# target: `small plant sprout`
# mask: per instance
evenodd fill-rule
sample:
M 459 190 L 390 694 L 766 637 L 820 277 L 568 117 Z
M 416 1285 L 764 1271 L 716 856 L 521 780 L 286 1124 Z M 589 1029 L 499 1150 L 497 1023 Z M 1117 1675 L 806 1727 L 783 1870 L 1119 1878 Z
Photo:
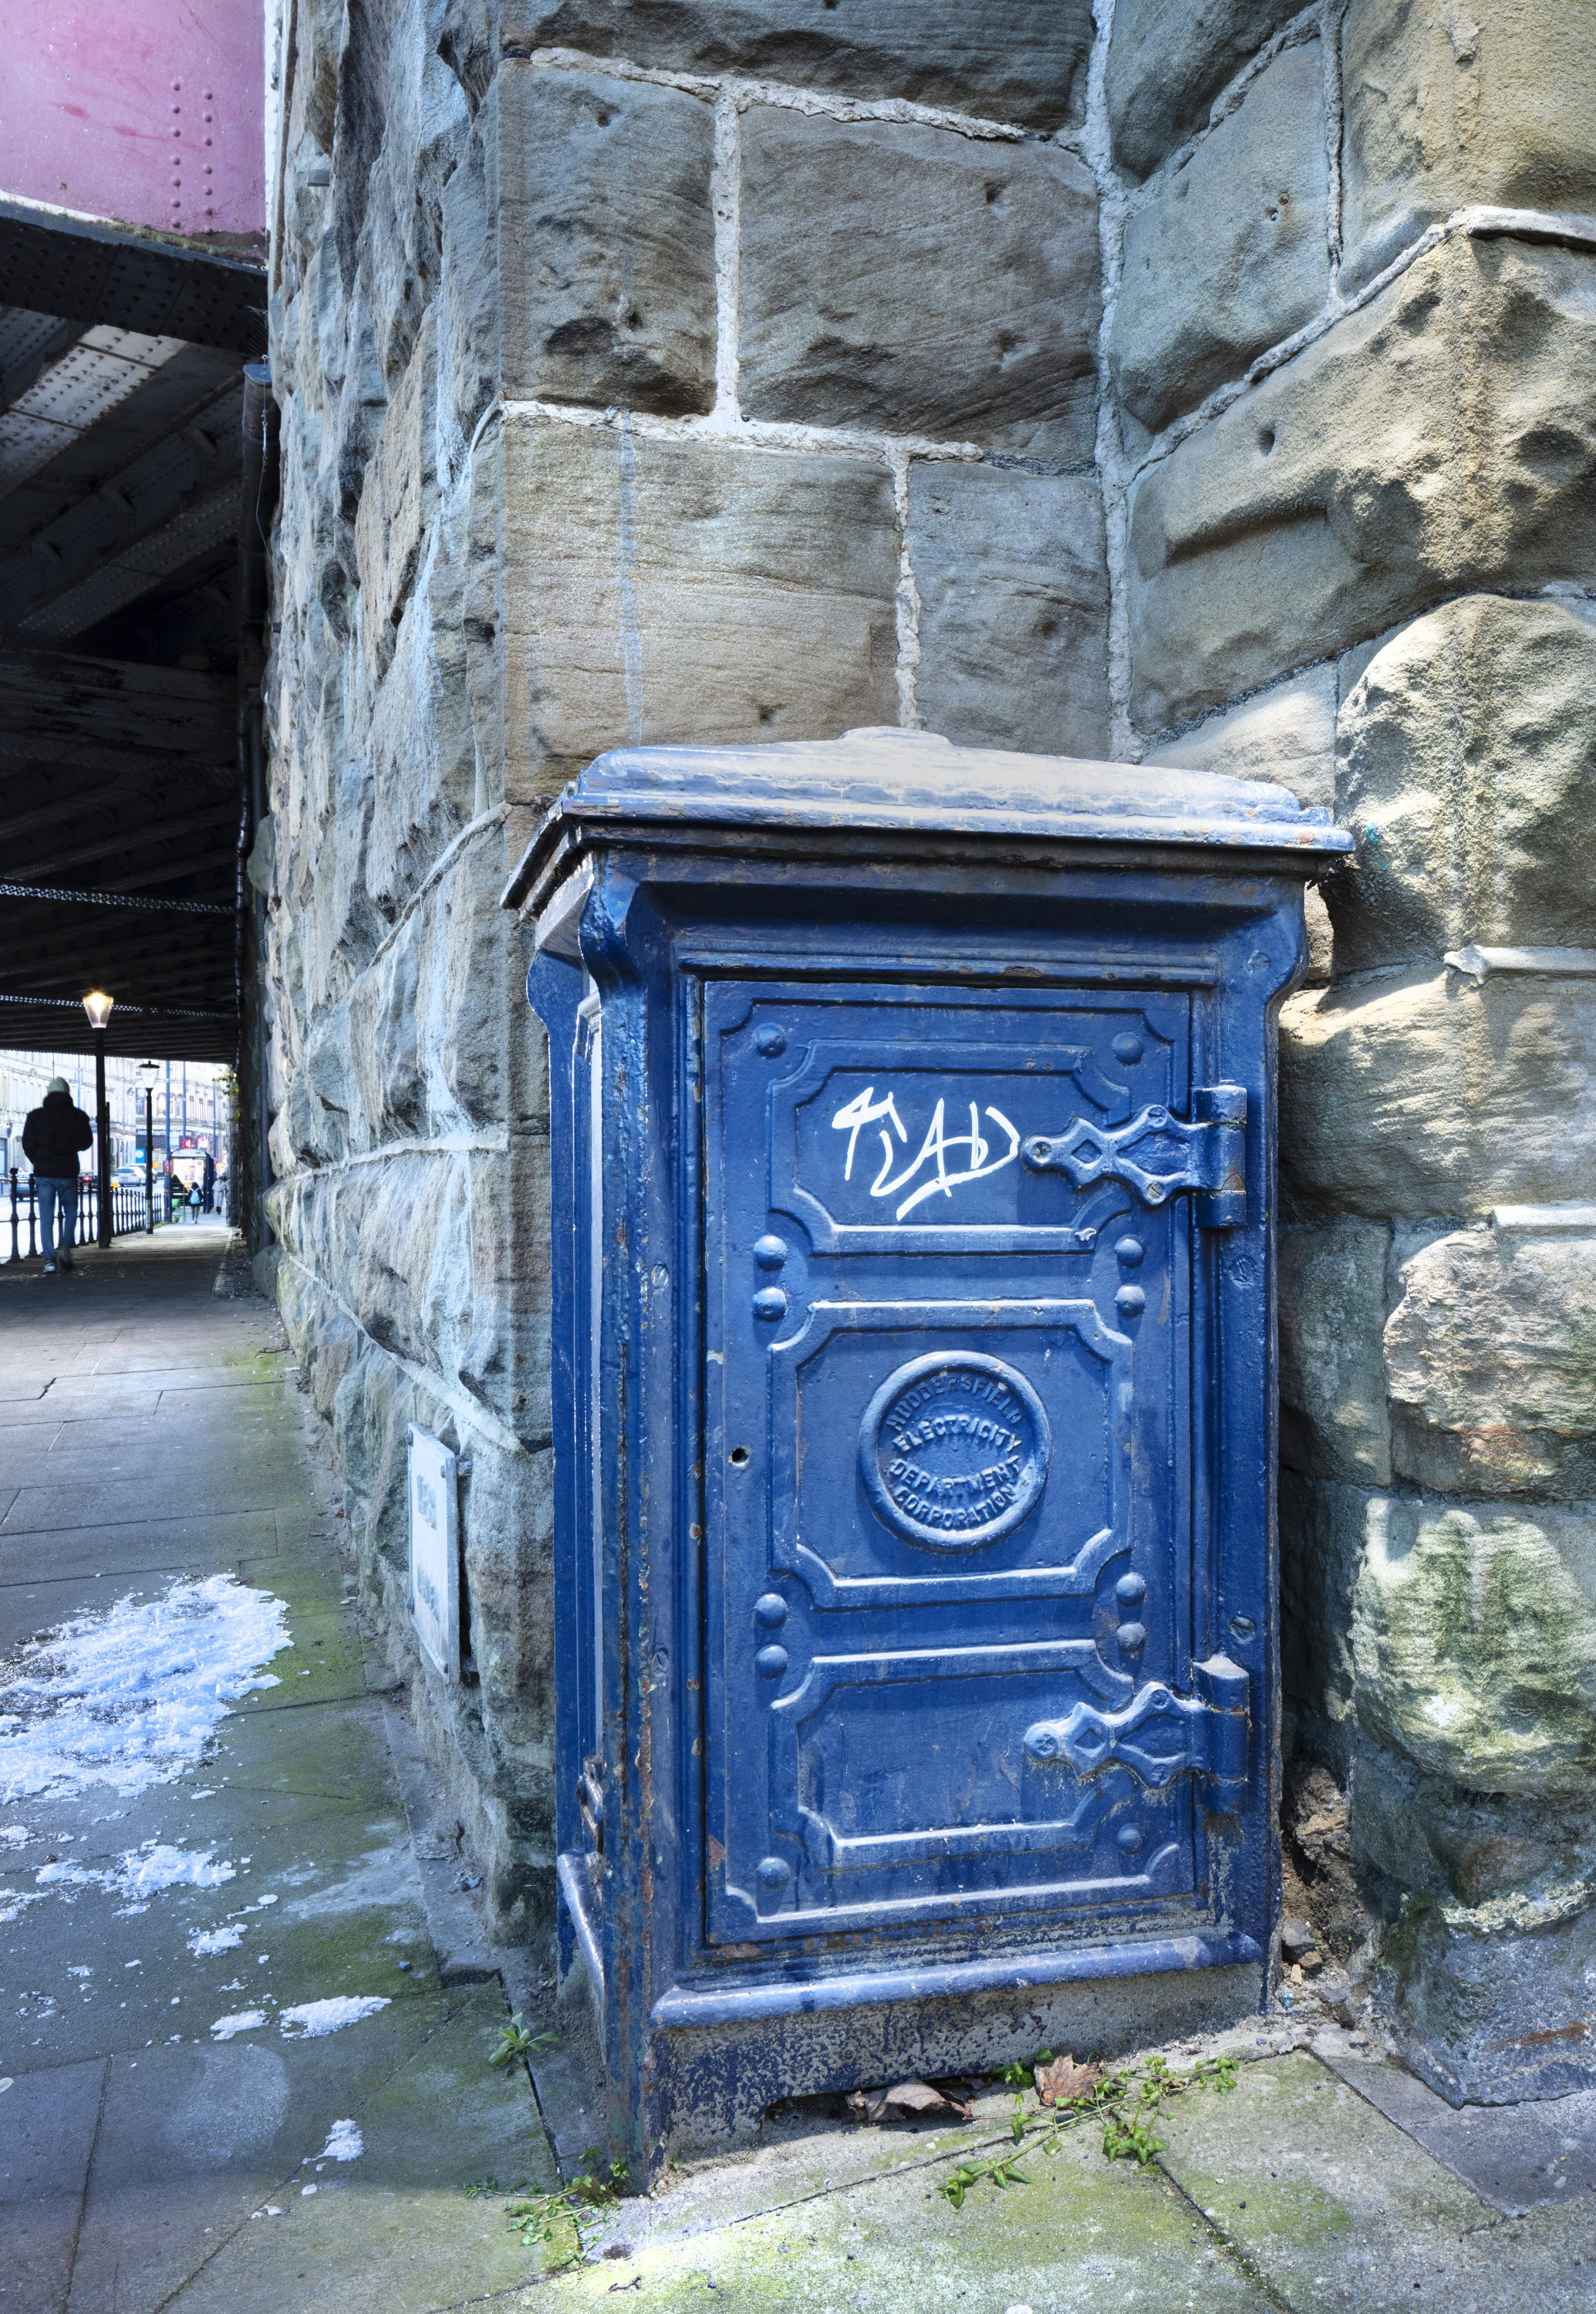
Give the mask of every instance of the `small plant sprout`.
M 1027 2065 L 1010 2064 L 1002 2072 L 1004 2086 L 1018 2088 L 1010 2124 L 1014 2149 L 983 2163 L 959 2162 L 942 2181 L 939 2190 L 955 2209 L 962 2208 L 968 2191 L 984 2182 L 1004 2188 L 1030 2180 L 1017 2166 L 1022 2147 L 1027 2157 L 1055 2153 L 1065 2132 L 1086 2120 L 1102 2124 L 1102 2153 L 1110 2159 L 1131 2159 L 1146 2169 L 1165 2147 L 1153 2130 L 1165 2102 L 1200 2086 L 1225 2095 L 1238 2086 L 1238 2060 L 1230 2054 L 1202 2060 L 1188 2075 L 1172 2073 L 1163 2057 L 1151 2057 L 1143 2068 L 1117 2071 L 1074 2066 L 1044 2050 Z M 1047 2074 L 1040 2092 L 1053 2108 L 1026 2112 L 1024 2088 L 1034 2084 L 1043 2068 Z M 1069 2077 L 1068 2067 L 1082 2082 L 1078 2094 L 1062 2094 Z
M 511 2228 L 528 2249 L 543 2248 L 552 2255 L 544 2271 L 553 2274 L 579 2263 L 586 2250 L 583 2227 L 595 2225 L 604 2210 L 619 2199 L 630 2178 L 626 2163 L 616 2159 L 605 2165 L 598 2150 L 591 2147 L 583 2156 L 581 2172 L 559 2192 L 537 2195 L 509 2206 L 507 2213 Z
M 617 2159 L 605 2163 L 598 2148 L 588 2148 L 581 2158 L 580 2172 L 565 2186 L 551 2193 L 536 2193 L 507 2205 L 506 2213 L 511 2228 L 526 2248 L 549 2252 L 545 2273 L 554 2273 L 580 2263 L 585 2252 L 584 2228 L 596 2224 L 600 2213 L 625 2192 L 630 2177 L 626 2162 Z M 551 2031 L 534 2036 L 517 2011 L 501 2029 L 499 2043 L 488 2062 L 501 2070 L 557 2043 L 559 2036 Z M 468 2198 L 499 2190 L 496 2180 L 488 2177 L 466 2188 Z
M 555 2045 L 560 2036 L 552 2032 L 533 2035 L 526 2026 L 521 2014 L 517 2011 L 501 2029 L 500 2042 L 488 2061 L 495 2067 L 503 2068 L 517 2058 L 524 2059 Z

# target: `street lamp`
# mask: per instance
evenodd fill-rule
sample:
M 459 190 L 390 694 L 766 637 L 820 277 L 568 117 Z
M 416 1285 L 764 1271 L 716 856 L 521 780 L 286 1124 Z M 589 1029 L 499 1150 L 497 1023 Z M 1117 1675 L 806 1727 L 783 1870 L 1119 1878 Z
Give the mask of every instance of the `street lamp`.
M 95 1036 L 96 1091 L 96 1120 L 98 1137 L 98 1244 L 102 1250 L 109 1249 L 112 1241 L 110 1137 L 110 1117 L 106 1089 L 104 1034 L 115 999 L 98 990 L 85 995 L 82 1002 Z
M 145 1111 L 145 1140 L 146 1233 L 154 1233 L 155 1223 L 153 1194 L 153 1091 L 161 1069 L 159 1060 L 145 1057 L 139 1064 L 139 1073 L 143 1083 Z

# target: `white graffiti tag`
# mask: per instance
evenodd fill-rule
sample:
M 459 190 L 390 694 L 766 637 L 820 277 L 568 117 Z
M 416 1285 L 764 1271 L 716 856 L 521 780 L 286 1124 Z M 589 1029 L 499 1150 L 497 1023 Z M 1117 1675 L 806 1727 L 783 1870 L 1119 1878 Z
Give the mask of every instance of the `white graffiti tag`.
M 867 1126 L 878 1125 L 883 1158 L 869 1194 L 873 1197 L 894 1197 L 929 1166 L 933 1170 L 895 1208 L 895 1218 L 901 1222 L 925 1199 L 939 1194 L 951 1197 L 954 1188 L 995 1173 L 1016 1160 L 1020 1142 L 1020 1133 L 1001 1112 L 988 1105 L 983 1115 L 1008 1135 L 1008 1147 L 993 1156 L 993 1144 L 983 1134 L 976 1103 L 968 1103 L 969 1132 L 950 1134 L 945 1129 L 946 1101 L 939 1099 L 929 1129 L 917 1154 L 895 1175 L 892 1170 L 899 1156 L 887 1126 L 905 1147 L 910 1138 L 890 1091 L 878 1101 L 872 1084 L 842 1107 L 832 1119 L 833 1128 L 849 1133 L 843 1178 L 851 1180 L 859 1135 Z M 968 1162 L 950 1169 L 948 1160 L 953 1152 L 967 1152 Z

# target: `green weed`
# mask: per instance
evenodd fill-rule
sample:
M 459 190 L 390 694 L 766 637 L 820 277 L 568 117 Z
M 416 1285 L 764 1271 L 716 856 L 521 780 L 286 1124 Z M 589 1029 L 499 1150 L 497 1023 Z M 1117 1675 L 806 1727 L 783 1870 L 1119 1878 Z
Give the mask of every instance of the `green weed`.
M 559 2192 L 537 2195 L 508 2207 L 507 2213 L 511 2228 L 527 2249 L 544 2249 L 553 2256 L 546 2271 L 556 2272 L 579 2263 L 586 2250 L 583 2228 L 595 2224 L 601 2212 L 620 2198 L 630 2178 L 626 2163 L 616 2159 L 604 2166 L 599 2150 L 591 2148 L 582 2156 L 582 2171 Z
M 555 2045 L 560 2036 L 554 2032 L 546 2032 L 534 2036 L 525 2025 L 522 2016 L 518 2011 L 502 2029 L 499 2044 L 489 2059 L 490 2064 L 501 2068 L 516 2060 Z
M 1084 2122 L 1098 2122 L 1103 2128 L 1102 2151 L 1109 2159 L 1132 2159 L 1145 2169 L 1165 2147 L 1153 2130 L 1160 2109 L 1169 2099 L 1201 2087 L 1226 2095 L 1238 2085 L 1238 2060 L 1229 2055 L 1200 2061 L 1190 2074 L 1175 2074 L 1160 2056 L 1149 2060 L 1145 2067 L 1107 2073 L 1089 2092 L 1048 2110 L 1026 2111 L 1023 2085 L 1033 2085 L 1036 2067 L 1054 2062 L 1050 2052 L 1042 2052 L 1027 2065 L 1010 2065 L 1003 2071 L 1004 2085 L 1020 2088 L 1010 2119 L 1010 2134 L 1016 2150 L 983 2163 L 961 2162 L 942 2180 L 939 2190 L 955 2209 L 961 2208 L 970 2189 L 983 2182 L 1004 2187 L 1030 2181 L 1017 2166 L 1023 2147 L 1026 2157 L 1054 2154 L 1066 2132 Z

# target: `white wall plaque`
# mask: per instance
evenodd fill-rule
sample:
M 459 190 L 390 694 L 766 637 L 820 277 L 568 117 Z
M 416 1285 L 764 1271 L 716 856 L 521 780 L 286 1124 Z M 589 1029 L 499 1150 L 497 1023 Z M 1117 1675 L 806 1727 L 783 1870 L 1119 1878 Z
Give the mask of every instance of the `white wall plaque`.
M 458 1682 L 461 1671 L 458 1457 L 430 1432 L 413 1424 L 409 1428 L 410 1556 L 410 1606 L 421 1650 L 445 1678 Z

